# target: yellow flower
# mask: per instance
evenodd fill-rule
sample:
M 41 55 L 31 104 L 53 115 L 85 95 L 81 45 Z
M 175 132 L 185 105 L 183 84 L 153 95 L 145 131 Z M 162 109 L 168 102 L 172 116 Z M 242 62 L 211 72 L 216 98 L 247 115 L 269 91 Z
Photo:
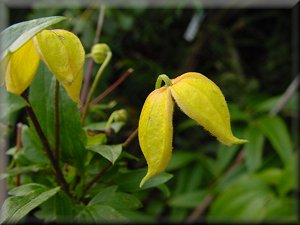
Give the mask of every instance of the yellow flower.
M 140 186 L 142 186 L 146 180 L 147 180 L 158 173 L 164 170 L 167 164 L 171 157 L 173 128 L 172 125 L 172 120 L 174 104 L 172 100 L 171 93 L 170 89 L 166 87 L 162 87 L 153 91 L 147 98 L 145 102 L 140 116 L 138 132 L 139 140 L 142 151 L 147 161 L 148 165 L 148 171 L 146 175 L 141 182 Z
M 74 102 L 79 102 L 79 97 L 82 81 L 83 66 L 85 57 L 84 49 L 78 37 L 72 33 L 65 30 L 43 30 L 14 52 L 8 54 L 2 62 L 2 69 L 7 90 L 12 93 L 18 95 L 22 94 L 31 83 L 36 73 L 40 59 L 41 58 L 56 78 L 65 88 L 68 94 Z
M 216 84 L 206 77 L 199 73 L 190 72 L 182 75 L 170 81 L 166 75 L 161 75 L 156 86 L 160 86 L 162 78 L 167 85 L 152 92 L 147 98 L 144 104 L 139 121 L 138 134 L 141 149 L 146 159 L 148 166 L 148 172 L 141 182 L 140 187 L 149 179 L 161 172 L 166 168 L 171 157 L 172 147 L 172 135 L 173 131 L 172 124 L 172 119 L 174 100 L 179 106 L 183 112 L 196 121 L 218 139 L 222 143 L 226 145 L 237 144 L 241 144 L 248 141 L 236 138 L 231 132 L 230 117 L 226 101 L 221 91 Z

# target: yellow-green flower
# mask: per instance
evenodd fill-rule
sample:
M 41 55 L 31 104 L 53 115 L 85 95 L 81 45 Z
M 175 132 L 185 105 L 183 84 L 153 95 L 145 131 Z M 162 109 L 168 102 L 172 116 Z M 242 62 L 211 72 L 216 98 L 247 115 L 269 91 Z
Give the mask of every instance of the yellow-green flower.
M 226 145 L 237 144 L 241 144 L 248 141 L 236 138 L 231 132 L 230 117 L 226 101 L 221 91 L 216 84 L 206 77 L 199 73 L 193 72 L 188 72 L 170 81 L 168 78 L 165 79 L 166 85 L 153 91 L 147 98 L 145 102 L 140 116 L 138 132 L 140 146 L 148 165 L 148 172 L 141 182 L 140 187 L 147 180 L 161 172 L 166 168 L 171 157 L 172 145 L 172 135 L 173 131 L 172 124 L 172 119 L 174 100 L 185 114 L 196 121 L 219 140 L 222 143 Z
M 36 73 L 41 58 L 49 69 L 60 83 L 64 86 L 68 94 L 74 102 L 79 102 L 79 97 L 82 81 L 83 66 L 85 58 L 85 54 L 84 49 L 78 37 L 69 31 L 56 29 L 58 30 L 44 30 L 39 33 L 14 52 L 8 54 L 2 61 L 2 69 L 7 90 L 13 94 L 20 95 L 29 87 Z

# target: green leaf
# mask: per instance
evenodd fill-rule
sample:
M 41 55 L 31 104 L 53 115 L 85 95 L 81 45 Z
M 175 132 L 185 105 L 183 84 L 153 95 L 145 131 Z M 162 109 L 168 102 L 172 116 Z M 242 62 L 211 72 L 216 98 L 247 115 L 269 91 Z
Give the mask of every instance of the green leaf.
M 97 145 L 87 146 L 87 149 L 91 151 L 95 152 L 99 154 L 114 164 L 116 160 L 117 160 L 120 155 L 122 151 L 122 144 L 117 144 L 119 145 Z
M 7 198 L 4 203 L 2 207 L 1 212 L 0 223 L 17 223 L 32 210 L 38 206 L 57 193 L 60 189 L 60 187 L 58 187 L 51 189 L 47 189 L 46 186 L 43 190 L 42 188 L 35 191 L 30 193 L 30 194 L 22 196 L 15 196 Z
M 84 207 L 84 208 L 78 215 L 75 220 L 78 222 L 83 223 L 92 223 L 92 224 L 109 222 L 110 223 L 119 222 L 117 223 L 124 222 L 128 222 L 128 219 L 125 217 L 119 212 L 110 206 L 104 205 L 94 204 L 96 205 L 91 205 Z
M 157 222 L 153 216 L 154 215 L 150 215 L 144 212 L 140 212 L 136 210 L 121 210 L 123 209 L 119 210 L 120 213 L 125 216 L 125 217 L 130 219 L 130 222 L 137 224 L 153 224 L 157 223 Z
M 25 196 L 37 191 L 45 190 L 45 186 L 37 183 L 28 183 L 30 184 L 25 184 L 11 189 L 8 193 L 9 195 L 18 196 Z
M 262 161 L 262 157 L 264 140 L 264 136 L 262 132 L 258 129 L 255 127 L 249 127 L 246 131 L 245 138 L 249 141 L 245 144 L 244 148 L 246 156 L 245 158 L 246 160 L 246 165 L 249 171 L 252 172 L 260 168 Z
M 54 16 L 50 17 L 46 17 L 27 21 L 15 24 L 7 28 L 0 33 L 1 47 L 1 60 L 10 52 L 14 52 L 24 44 L 38 33 L 43 30 L 50 26 L 59 22 L 66 19 L 65 17 L 59 16 Z
M 37 172 L 43 169 L 45 169 L 38 165 L 33 165 L 29 166 L 26 166 L 18 167 L 11 169 L 7 169 L 6 173 L 1 174 L 0 179 L 0 180 L 8 177 L 14 176 L 19 174 L 23 174 L 33 172 Z
M 104 189 L 94 196 L 91 200 L 88 205 L 91 205 L 105 202 L 112 198 L 115 193 L 116 193 L 117 187 L 118 186 L 111 186 L 109 187 L 108 187 Z
M 269 201 L 273 198 L 273 194 L 267 185 L 263 181 L 258 178 L 254 176 L 245 175 L 231 185 L 220 193 L 220 194 L 212 204 L 210 210 L 209 214 L 209 218 L 216 220 L 221 220 L 240 221 L 247 221 L 251 218 L 251 221 L 259 221 L 263 219 L 266 214 Z
M 268 168 L 264 170 L 257 174 L 258 177 L 267 183 L 271 185 L 273 185 L 277 186 L 282 177 L 283 171 L 282 169 L 276 168 Z
M 101 204 L 110 206 L 117 210 L 121 209 L 124 210 L 136 209 L 141 207 L 142 205 L 141 203 L 134 195 L 122 192 L 116 192 L 117 186 L 111 186 L 98 193 L 89 203 L 88 205 Z
M 159 186 L 161 184 L 165 183 L 173 177 L 173 175 L 165 172 L 161 173 L 145 182 L 145 183 L 142 188 L 139 188 L 139 186 L 140 182 L 145 175 L 147 170 L 145 169 L 137 169 L 139 170 L 134 170 L 123 174 L 119 174 L 119 177 L 115 180 L 118 184 L 119 190 L 131 192 L 134 192 L 150 188 Z
M 100 144 L 104 145 L 107 141 L 107 138 L 105 133 L 102 133 L 90 135 L 91 134 L 86 133 L 87 137 L 87 146 L 98 145 L 102 145 Z
M 61 85 L 60 92 L 60 105 L 59 103 L 60 110 L 60 140 L 62 152 L 63 159 L 79 168 L 79 169 L 83 169 L 85 158 L 87 154 L 85 147 L 86 142 L 87 138 L 85 132 L 82 128 L 80 122 L 80 113 L 76 103 L 72 101 L 66 92 Z
M 220 144 L 217 150 L 217 160 L 216 164 L 214 161 L 213 165 L 217 170 L 217 175 L 221 174 L 223 171 L 229 164 L 232 160 L 233 158 L 236 154 L 239 147 L 238 145 L 227 146 L 223 145 Z
M 5 90 L 1 90 L 1 95 L 3 94 L 2 100 L 0 104 L 1 111 L 0 120 L 8 120 L 9 116 L 13 113 L 27 106 L 28 105 L 26 101 L 21 97 L 8 92 Z
M 298 214 L 297 211 L 297 200 L 293 198 L 288 198 L 284 197 L 286 198 L 275 198 L 271 201 L 269 203 L 268 210 L 266 215 L 266 219 L 271 220 L 281 223 L 285 223 L 296 224 Z
M 196 191 L 190 192 L 179 195 L 172 198 L 168 201 L 169 206 L 173 207 L 190 208 L 194 208 L 201 204 L 201 203 L 208 193 L 206 190 L 198 190 Z
M 59 116 L 60 125 L 59 129 L 60 133 L 60 147 L 63 161 L 75 166 L 80 169 L 83 168 L 86 152 L 85 147 L 86 137 L 85 133 L 80 124 L 80 114 L 77 105 L 70 98 L 62 87 L 60 87 L 59 104 L 59 110 L 60 118 Z M 40 63 L 38 71 L 32 83 L 30 90 L 29 97 L 32 107 L 45 134 L 53 150 L 55 141 L 54 116 L 54 99 L 55 79 L 46 67 L 44 63 Z
M 293 147 L 290 135 L 284 122 L 280 117 L 275 116 L 273 117 L 265 117 L 260 119 L 259 122 L 259 126 L 264 133 L 267 137 L 285 165 L 288 165 L 293 158 Z
M 55 220 L 59 223 L 64 222 L 68 223 L 69 222 L 73 219 L 74 215 L 72 201 L 69 196 L 66 195 L 64 191 L 59 191 L 58 193 L 50 198 L 42 204 L 40 206 L 40 210 L 35 213 L 34 215 L 38 218 L 45 221 L 50 222 Z
M 25 157 L 31 161 L 35 163 L 45 165 L 49 165 L 50 163 L 49 159 L 47 157 L 43 148 L 43 146 L 40 139 L 37 134 L 34 128 L 23 125 L 22 128 L 22 141 L 24 152 Z
M 289 192 L 293 190 L 296 190 L 297 186 L 297 180 L 298 176 L 296 171 L 297 169 L 297 165 L 296 160 L 297 156 L 295 156 L 288 166 L 287 164 L 287 166 L 284 169 L 280 181 L 279 179 L 278 187 L 280 195 L 283 196 L 287 194 Z
M 166 169 L 166 171 L 170 171 L 178 169 L 187 165 L 196 159 L 195 154 L 190 152 L 185 152 L 178 151 L 174 152 L 172 157 Z
M 94 123 L 88 124 L 89 125 L 85 126 L 85 129 L 96 130 L 101 130 L 105 129 L 106 125 L 107 122 L 96 122 L 98 123 Z M 124 122 L 114 122 L 110 125 L 111 127 L 114 131 L 116 133 L 118 133 L 120 130 L 125 124 Z

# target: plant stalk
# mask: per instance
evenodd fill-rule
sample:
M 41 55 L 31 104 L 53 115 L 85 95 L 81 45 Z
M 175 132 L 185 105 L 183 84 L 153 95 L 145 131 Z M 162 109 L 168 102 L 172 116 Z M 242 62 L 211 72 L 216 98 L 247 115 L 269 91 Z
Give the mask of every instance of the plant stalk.
M 26 108 L 28 116 L 29 116 L 32 122 L 41 141 L 45 151 L 54 169 L 56 174 L 56 178 L 58 183 L 67 194 L 70 195 L 67 182 L 66 181 L 60 169 L 58 161 L 56 161 L 52 151 L 49 143 L 42 129 L 34 112 L 26 95 L 22 94 L 22 97 L 27 101 L 28 105 Z
M 55 109 L 54 108 L 55 112 L 55 131 L 55 153 L 56 161 L 59 162 L 59 155 L 60 141 L 59 124 L 59 88 L 60 88 L 58 80 L 56 80 L 55 85 L 54 105 Z
M 86 101 L 83 107 L 81 121 L 82 125 L 83 123 L 87 113 L 88 107 L 89 109 L 89 104 L 94 93 L 101 77 L 112 56 L 112 53 L 110 52 L 108 52 L 106 57 L 104 61 L 101 65 L 97 73 L 94 81 L 90 90 Z
M 92 58 L 91 57 L 88 63 L 88 66 L 85 78 L 84 83 L 82 90 L 81 99 L 82 104 L 85 104 L 88 91 L 88 90 L 90 86 L 90 81 L 92 76 L 92 72 L 94 64 L 94 62 Z M 104 5 L 100 5 L 96 32 L 93 44 L 95 45 L 99 40 L 100 39 L 100 35 L 103 25 L 104 18 L 105 12 L 105 7 Z
M 119 86 L 127 77 L 133 73 L 133 69 L 131 68 L 130 68 L 120 77 L 109 87 L 102 93 L 90 102 L 89 106 L 91 106 L 97 104 L 99 102 L 105 97 Z
M 155 89 L 157 89 L 161 87 L 161 86 L 163 80 L 166 86 L 171 86 L 172 84 L 172 83 L 170 79 L 167 75 L 163 74 L 162 74 L 158 76 L 155 86 Z

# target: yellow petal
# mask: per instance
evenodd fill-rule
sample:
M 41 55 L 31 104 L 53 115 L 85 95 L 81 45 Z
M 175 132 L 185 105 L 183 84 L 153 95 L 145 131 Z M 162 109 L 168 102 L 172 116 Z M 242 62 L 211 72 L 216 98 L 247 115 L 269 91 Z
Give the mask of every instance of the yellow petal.
M 6 65 L 5 71 L 5 80 L 7 91 L 18 95 L 22 94 L 25 90 L 31 83 L 37 70 L 39 62 L 39 57 L 34 47 L 33 41 L 31 39 L 16 51 L 10 54 Z
M 148 166 L 148 171 L 146 175 L 142 180 L 140 184 L 140 187 L 149 179 L 154 176 L 163 171 L 166 167 L 171 157 L 172 147 L 172 135 L 173 131 L 172 122 L 174 103 L 172 99 L 170 89 L 166 87 L 162 87 L 151 92 L 147 98 L 142 109 L 139 121 L 138 134 L 140 146 L 143 153 L 146 159 Z
M 83 75 L 81 70 L 79 74 L 80 75 L 77 75 L 75 79 L 71 85 L 66 85 L 62 83 L 62 84 L 73 101 L 79 104 L 80 104 L 80 92 L 82 84 Z
M 44 30 L 37 34 L 34 39 L 35 43 L 35 46 L 41 57 L 52 73 L 56 76 L 57 80 L 66 85 L 70 85 L 74 81 L 77 76 L 81 74 L 85 58 L 85 54 L 84 49 L 80 41 L 77 36 L 70 32 L 65 30 Z
M 239 139 L 233 136 L 230 123 L 230 117 L 226 101 L 221 91 L 216 84 L 206 77 L 199 73 L 191 72 L 182 75 L 172 80 L 171 92 L 173 97 L 183 112 L 196 121 L 219 140 L 222 143 L 226 145 L 237 144 L 241 144 L 247 142 L 246 140 Z

